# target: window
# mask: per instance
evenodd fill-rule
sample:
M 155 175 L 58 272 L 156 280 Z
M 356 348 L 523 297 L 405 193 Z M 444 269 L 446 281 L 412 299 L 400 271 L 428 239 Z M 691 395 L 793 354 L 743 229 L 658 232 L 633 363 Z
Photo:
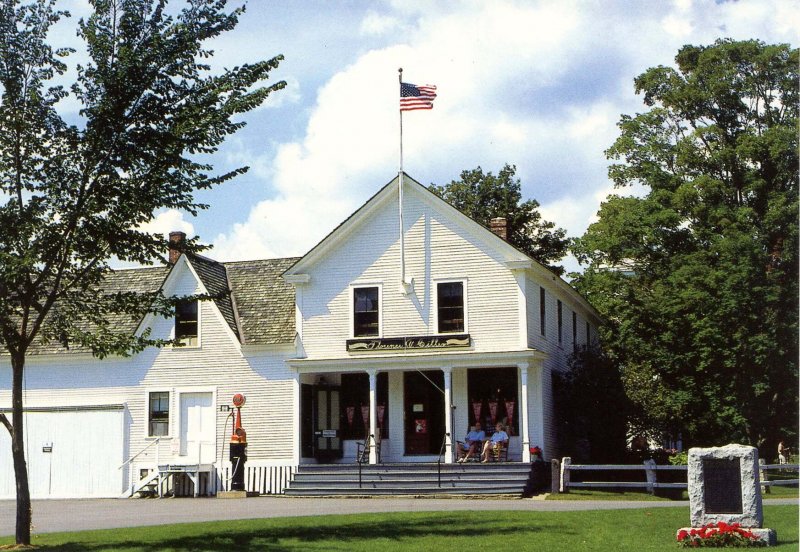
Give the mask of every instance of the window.
M 563 311 L 562 303 L 559 299 L 557 302 L 557 330 L 558 342 L 560 346 L 562 344 L 563 330 L 563 316 L 562 309 Z
M 495 431 L 496 422 L 509 426 L 507 431 L 510 436 L 519 435 L 519 421 L 518 368 L 481 368 L 467 370 L 467 391 L 469 399 L 469 406 L 467 415 L 470 425 L 480 421 L 488 437 Z M 456 434 L 460 439 L 463 435 L 461 428 L 456 428 Z
M 379 336 L 380 332 L 379 291 L 379 287 L 361 287 L 353 289 L 353 337 L 360 337 Z
M 457 333 L 465 331 L 464 284 L 460 282 L 441 282 L 437 284 L 437 307 L 438 333 Z
M 369 427 L 369 378 L 367 374 L 342 374 L 341 378 L 340 409 L 339 416 L 342 421 L 341 430 L 343 439 L 350 439 L 363 440 L 368 433 Z M 376 407 L 376 426 L 381 429 L 381 438 L 389 438 L 388 421 L 389 417 L 388 384 L 388 373 L 381 372 L 377 374 Z
M 577 350 L 577 315 L 574 311 L 572 314 L 572 336 L 573 350 Z
M 589 322 L 586 322 L 586 346 L 588 349 L 591 345 L 591 330 Z
M 540 287 L 540 332 L 542 336 L 546 336 L 546 311 L 545 296 L 545 292 L 544 288 Z
M 197 301 L 191 301 L 181 301 L 176 305 L 175 318 L 175 336 L 176 344 L 180 346 L 198 346 L 198 308 Z
M 169 434 L 169 392 L 149 392 L 148 423 L 148 437 L 166 436 Z

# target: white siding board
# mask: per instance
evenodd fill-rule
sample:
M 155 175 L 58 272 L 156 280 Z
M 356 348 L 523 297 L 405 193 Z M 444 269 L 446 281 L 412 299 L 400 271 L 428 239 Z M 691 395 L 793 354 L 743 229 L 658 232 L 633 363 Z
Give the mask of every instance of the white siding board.
M 404 213 L 407 226 L 406 239 L 406 275 L 414 280 L 414 294 L 406 297 L 400 291 L 400 275 L 399 232 L 396 201 L 389 201 L 364 222 L 362 228 L 316 263 L 310 271 L 311 282 L 303 287 L 302 321 L 303 329 L 303 348 L 308 358 L 348 358 L 344 342 L 351 337 L 350 285 L 357 283 L 383 283 L 381 311 L 384 338 L 413 335 L 435 335 L 433 308 L 433 287 L 438 279 L 467 279 L 468 328 L 476 351 L 493 351 L 518 348 L 517 327 L 517 285 L 513 274 L 503 263 L 502 258 L 468 235 L 461 228 L 413 194 L 409 194 L 404 204 Z
M 153 441 L 146 436 L 148 419 L 147 391 L 163 390 L 171 393 L 170 437 L 162 439 L 158 452 L 159 461 L 165 462 L 173 458 L 173 440 L 178 438 L 177 425 L 178 391 L 193 388 L 213 389 L 217 395 L 217 405 L 228 404 L 235 392 L 243 392 L 248 399 L 243 411 L 243 424 L 248 433 L 248 456 L 254 460 L 285 463 L 292 460 L 293 420 L 297 407 L 292 399 L 293 380 L 297 376 L 287 368 L 284 361 L 291 353 L 266 353 L 244 356 L 213 302 L 200 302 L 200 347 L 148 349 L 131 358 L 110 358 L 102 361 L 85 355 L 29 358 L 26 367 L 26 387 L 25 406 L 31 408 L 124 404 L 128 405 L 129 429 L 121 426 L 115 430 L 125 443 L 124 452 L 126 458 L 140 451 Z M 227 413 L 215 408 L 217 449 L 215 457 L 226 461 L 232 421 L 227 419 Z M 185 270 L 172 278 L 169 293 L 188 295 L 202 291 L 190 271 Z M 0 363 L 0 407 L 10 407 L 10 365 L 4 358 Z M 173 319 L 151 318 L 152 336 L 169 338 L 174 325 Z M 139 469 L 152 468 L 156 460 L 155 447 L 151 447 L 137 459 L 131 471 L 137 478 Z

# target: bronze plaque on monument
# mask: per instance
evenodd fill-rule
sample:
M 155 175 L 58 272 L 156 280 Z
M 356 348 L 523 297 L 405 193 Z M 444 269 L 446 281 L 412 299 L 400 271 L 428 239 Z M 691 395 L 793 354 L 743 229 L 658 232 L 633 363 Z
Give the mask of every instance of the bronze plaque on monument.
M 741 470 L 740 458 L 728 459 L 715 459 L 707 458 L 702 460 L 703 467 L 705 514 L 743 514 L 742 497 Z

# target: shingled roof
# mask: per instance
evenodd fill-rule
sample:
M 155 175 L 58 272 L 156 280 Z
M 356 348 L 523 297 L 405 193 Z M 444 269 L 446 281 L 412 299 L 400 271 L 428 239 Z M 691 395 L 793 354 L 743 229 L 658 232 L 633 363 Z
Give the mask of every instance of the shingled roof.
M 234 334 L 242 344 L 257 345 L 292 344 L 295 338 L 295 289 L 281 278 L 281 274 L 299 259 L 285 258 L 223 263 L 195 254 L 187 254 L 187 259 L 206 289 Z M 129 269 L 112 272 L 106 277 L 104 289 L 108 291 L 124 290 L 142 292 L 154 292 L 160 289 L 170 271 L 169 267 Z M 72 346 L 68 349 L 57 342 L 37 342 L 29 350 L 29 354 L 89 353 L 89 349 Z M 135 332 L 142 320 L 118 315 L 113 325 L 117 328 L 131 333 Z
M 203 284 L 224 318 L 236 337 L 241 340 L 241 336 L 237 322 L 226 269 L 224 264 L 196 254 L 187 254 L 187 258 Z
M 295 321 L 295 294 L 294 287 L 281 278 L 281 274 L 296 262 L 298 258 L 282 258 L 265 260 L 224 263 L 228 276 L 240 324 L 240 339 L 244 345 L 261 345 L 285 343 L 293 343 L 296 334 Z

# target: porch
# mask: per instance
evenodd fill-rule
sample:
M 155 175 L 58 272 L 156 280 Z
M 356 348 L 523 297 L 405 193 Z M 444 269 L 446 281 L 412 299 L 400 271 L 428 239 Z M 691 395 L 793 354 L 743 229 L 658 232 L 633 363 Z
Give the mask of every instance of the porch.
M 353 463 L 358 455 L 358 449 L 368 443 L 369 464 L 404 464 L 438 462 L 454 464 L 456 441 L 462 440 L 472 426 L 481 423 L 488 439 L 499 422 L 509 436 L 509 460 L 529 464 L 531 446 L 547 447 L 543 418 L 544 410 L 545 371 L 542 362 L 546 355 L 539 350 L 525 350 L 490 353 L 396 353 L 380 356 L 356 355 L 343 359 L 299 359 L 287 361 L 298 373 L 300 387 L 298 428 L 300 432 L 297 455 L 299 465 Z

